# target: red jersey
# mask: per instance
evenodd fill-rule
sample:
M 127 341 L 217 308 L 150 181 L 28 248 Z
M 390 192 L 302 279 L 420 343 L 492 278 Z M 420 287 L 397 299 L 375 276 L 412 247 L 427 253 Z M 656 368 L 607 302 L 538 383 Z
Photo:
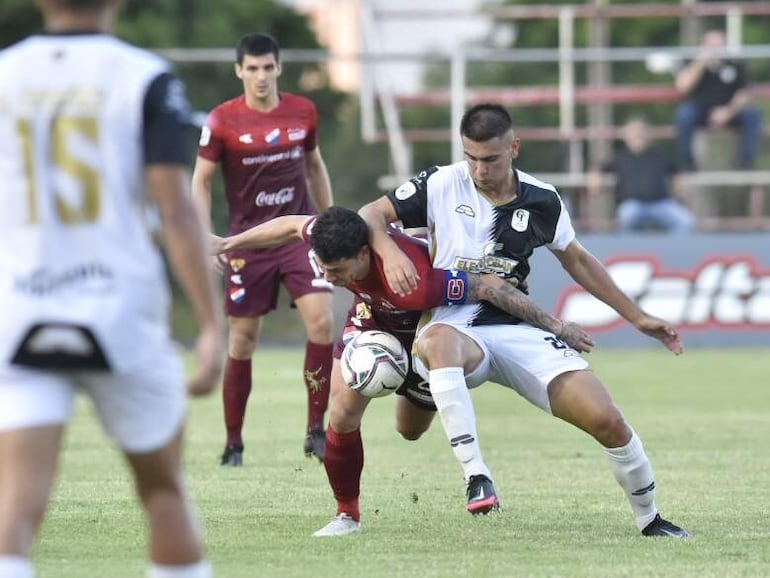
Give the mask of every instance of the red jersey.
M 198 151 L 200 157 L 213 162 L 221 163 L 229 211 L 229 234 L 233 235 L 281 215 L 290 214 L 315 214 L 308 195 L 306 163 L 306 153 L 316 148 L 318 117 L 315 105 L 307 98 L 287 93 L 280 93 L 279 105 L 268 113 L 248 108 L 244 95 L 225 102 L 212 110 L 202 131 Z
M 371 250 L 371 264 L 368 276 L 345 286 L 370 307 L 373 316 L 382 330 L 393 332 L 414 332 L 422 312 L 438 306 L 465 303 L 468 289 L 467 273 L 433 268 L 428 250 L 427 243 L 423 240 L 412 237 L 392 228 L 389 233 L 398 246 L 412 261 L 420 278 L 416 288 L 409 295 L 401 296 L 391 290 L 386 279 L 381 258 Z M 309 241 L 315 219 L 310 219 L 303 228 L 303 237 Z

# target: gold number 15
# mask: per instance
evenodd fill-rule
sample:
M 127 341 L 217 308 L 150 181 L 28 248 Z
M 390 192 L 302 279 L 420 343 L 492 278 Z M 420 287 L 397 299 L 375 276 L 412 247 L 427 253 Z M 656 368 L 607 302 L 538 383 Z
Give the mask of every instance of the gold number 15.
M 81 186 L 82 194 L 80 203 L 69 202 L 54 190 L 56 215 L 62 223 L 72 224 L 96 221 L 99 216 L 101 205 L 100 176 L 98 172 L 73 155 L 68 143 L 71 138 L 84 138 L 92 142 L 95 147 L 98 143 L 98 125 L 96 119 L 80 117 L 56 117 L 50 127 L 51 159 L 52 167 L 65 173 L 76 181 Z M 26 120 L 20 120 L 18 124 L 18 133 L 22 141 L 27 187 L 27 198 L 30 225 L 40 222 L 38 185 L 35 176 L 35 145 L 30 122 Z

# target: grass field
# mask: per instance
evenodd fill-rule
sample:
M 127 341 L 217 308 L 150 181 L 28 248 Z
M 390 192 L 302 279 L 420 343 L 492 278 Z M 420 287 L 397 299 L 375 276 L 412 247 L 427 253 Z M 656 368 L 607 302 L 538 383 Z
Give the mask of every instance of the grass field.
M 600 447 L 583 434 L 535 409 L 511 392 L 490 383 L 474 391 L 480 437 L 504 507 L 500 515 L 474 518 L 465 513 L 463 480 L 438 421 L 420 442 L 403 442 L 393 428 L 393 397 L 372 402 L 362 427 L 367 452 L 362 491 L 363 534 L 342 538 L 315 538 L 310 535 L 334 514 L 334 504 L 322 466 L 301 454 L 306 401 L 299 382 L 300 350 L 266 350 L 255 357 L 255 386 L 247 415 L 245 465 L 241 470 L 221 469 L 216 463 L 223 444 L 219 394 L 192 403 L 188 432 L 187 466 L 192 490 L 205 524 L 209 552 L 219 578 L 274 577 L 612 577 L 770 577 L 770 385 L 766 350 L 692 350 L 678 358 L 657 349 L 646 351 L 603 351 L 590 356 L 593 364 L 644 441 L 657 473 L 658 503 L 664 515 L 692 531 L 689 541 L 650 540 L 638 535 L 625 498 L 613 480 Z M 71 428 L 54 501 L 35 554 L 42 578 L 135 577 L 144 575 L 144 532 L 121 459 L 105 442 L 84 404 Z

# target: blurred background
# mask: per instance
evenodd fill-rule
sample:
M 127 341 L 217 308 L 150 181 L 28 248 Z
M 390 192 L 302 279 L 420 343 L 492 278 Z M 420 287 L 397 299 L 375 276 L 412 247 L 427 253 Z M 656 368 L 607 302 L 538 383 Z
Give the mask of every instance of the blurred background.
M 356 209 L 425 167 L 461 160 L 457 123 L 468 104 L 498 102 L 510 110 L 523 143 L 518 167 L 558 186 L 584 243 L 607 263 L 616 263 L 612 273 L 634 297 L 680 324 L 695 343 L 770 342 L 770 263 L 766 254 L 770 228 L 770 152 L 765 138 L 755 167 L 740 172 L 733 163 L 734 133 L 705 131 L 696 137 L 699 171 L 685 175 L 688 204 L 696 216 L 696 230 L 682 239 L 654 231 L 622 236 L 614 232 L 614 200 L 610 181 L 598 196 L 586 194 L 586 171 L 618 148 L 622 123 L 640 113 L 650 121 L 654 138 L 673 153 L 674 109 L 680 99 L 673 86 L 673 73 L 680 62 L 695 55 L 702 31 L 716 27 L 725 30 L 731 55 L 746 63 L 755 104 L 764 114 L 763 132 L 770 126 L 770 2 L 646 1 L 592 0 L 584 3 L 450 0 L 128 0 L 117 30 L 119 37 L 170 57 L 187 86 L 200 123 L 212 107 L 241 93 L 241 84 L 233 74 L 234 44 L 247 32 L 265 32 L 275 36 L 282 48 L 281 90 L 302 93 L 315 101 L 320 114 L 321 151 L 328 165 L 336 203 Z M 557 313 L 568 313 L 598 333 L 616 331 L 614 342 L 627 344 L 615 320 L 573 294 L 564 272 L 547 270 L 532 282 L 537 301 Z M 39 15 L 29 0 L 3 0 L 0 24 L 0 49 L 40 29 Z M 263 344 L 302 342 L 302 326 L 284 298 L 279 310 L 267 318 Z M 194 332 L 185 303 L 177 302 L 174 314 L 176 333 L 183 342 Z M 217 231 L 223 232 L 225 202 L 218 202 Z

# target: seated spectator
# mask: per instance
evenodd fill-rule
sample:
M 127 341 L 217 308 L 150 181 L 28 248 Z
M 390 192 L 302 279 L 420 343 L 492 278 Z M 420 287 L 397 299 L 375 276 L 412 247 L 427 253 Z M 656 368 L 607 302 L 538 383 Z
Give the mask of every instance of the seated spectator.
M 761 132 L 761 117 L 759 111 L 750 104 L 750 99 L 746 89 L 748 81 L 744 64 L 726 58 L 726 38 L 721 30 L 710 30 L 703 35 L 700 52 L 696 58 L 685 63 L 675 75 L 675 87 L 684 97 L 684 101 L 677 106 L 675 117 L 678 151 L 686 170 L 696 170 L 693 154 L 693 138 L 697 127 L 732 127 L 740 132 L 740 142 L 738 160 L 740 168 L 752 168 L 758 151 Z
M 594 195 L 600 191 L 602 172 L 613 174 L 617 180 L 615 188 L 617 207 L 616 215 L 619 229 L 623 231 L 657 228 L 672 232 L 685 232 L 693 228 L 694 218 L 690 211 L 674 197 L 682 195 L 681 179 L 676 165 L 671 155 L 651 143 L 648 123 L 643 118 L 633 118 L 624 125 L 623 134 L 625 147 L 616 153 L 612 159 L 595 168 L 588 175 L 588 193 Z

